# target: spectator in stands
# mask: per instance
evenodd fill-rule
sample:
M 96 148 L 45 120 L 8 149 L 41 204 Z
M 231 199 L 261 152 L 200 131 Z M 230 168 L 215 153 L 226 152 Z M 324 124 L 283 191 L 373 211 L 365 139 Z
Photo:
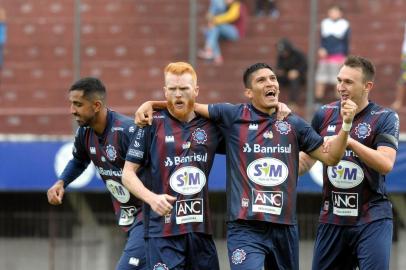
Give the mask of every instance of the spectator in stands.
M 263 16 L 267 14 L 273 19 L 275 19 L 279 18 L 280 13 L 276 5 L 276 0 L 256 0 L 255 11 L 256 16 Z
M 4 48 L 6 40 L 6 29 L 7 31 L 6 24 L 6 13 L 4 8 L 0 7 L 0 72 L 2 68 L 4 60 Z
M 75 138 L 73 150 L 73 157 L 67 165 L 59 178 L 47 192 L 48 202 L 52 205 L 61 205 L 64 196 L 65 188 L 83 172 L 92 161 L 110 193 L 118 224 L 128 235 L 127 242 L 121 257 L 117 265 L 117 270 L 142 270 L 147 269 L 146 262 L 144 240 L 144 228 L 142 220 L 142 202 L 134 196 L 132 196 L 122 183 L 121 177 L 126 155 L 134 134 L 138 134 L 132 119 L 108 109 L 106 103 L 106 89 L 102 82 L 95 78 L 88 77 L 80 79 L 69 88 L 70 109 L 79 126 Z
M 206 34 L 205 46 L 204 49 L 199 51 L 198 56 L 203 59 L 213 60 L 215 64 L 220 65 L 223 63 L 223 55 L 222 57 L 219 41 L 223 39 L 232 41 L 236 41 L 244 37 L 246 30 L 246 22 L 248 14 L 244 4 L 237 0 L 225 0 L 226 6 L 226 11 L 220 14 L 215 15 L 209 18 L 208 27 Z
M 278 76 L 278 80 L 281 86 L 288 88 L 289 92 L 289 98 L 288 103 L 291 107 L 295 107 L 297 104 L 297 100 L 301 93 L 301 87 L 304 83 L 306 78 L 307 64 L 306 58 L 303 52 L 294 47 L 292 43 L 288 39 L 284 38 L 277 43 L 277 53 L 276 75 Z
M 315 98 L 317 103 L 322 103 L 325 95 L 325 90 L 327 85 L 335 85 L 336 81 L 336 77 L 340 69 L 340 68 L 349 52 L 350 23 L 345 19 L 343 17 L 343 12 L 341 7 L 337 5 L 333 5 L 328 10 L 328 17 L 321 22 L 321 46 L 318 51 L 319 58 L 317 71 L 316 72 L 316 77 Z
M 210 4 L 208 10 L 207 16 L 208 20 L 212 20 L 210 19 L 214 16 L 225 12 L 227 8 L 225 1 L 226 0 L 210 0 Z
M 395 110 L 399 110 L 402 106 L 403 105 L 404 93 L 406 89 L 406 22 L 405 24 L 404 35 L 403 46 L 402 44 L 401 63 L 401 73 L 399 79 L 397 83 L 396 97 L 394 102 L 392 103 L 391 107 Z

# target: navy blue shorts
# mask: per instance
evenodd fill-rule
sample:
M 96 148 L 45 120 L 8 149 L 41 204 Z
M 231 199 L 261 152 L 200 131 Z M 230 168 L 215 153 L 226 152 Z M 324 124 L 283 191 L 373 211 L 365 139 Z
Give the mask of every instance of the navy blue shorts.
M 144 231 L 144 227 L 142 222 L 139 222 L 139 224 L 134 225 L 128 233 L 128 238 L 124 249 L 121 257 L 118 263 L 117 262 L 116 270 L 147 270 L 145 250 Z
M 182 235 L 166 237 L 154 237 L 146 239 L 147 260 L 149 265 L 149 269 L 160 270 L 219 270 L 219 264 L 217 252 L 212 236 L 201 233 L 188 233 Z
M 344 226 L 329 224 L 319 224 L 315 244 L 312 270 L 337 269 L 354 269 L 358 266 L 360 270 L 385 270 L 389 269 L 390 255 L 392 242 L 393 228 L 393 221 L 390 219 L 381 219 L 370 223 L 358 226 Z
M 239 220 L 227 223 L 227 242 L 230 267 L 233 270 L 257 270 L 265 267 L 265 269 L 294 270 L 299 270 L 298 262 L 299 258 L 298 237 L 297 225 L 288 225 L 257 221 L 247 221 Z

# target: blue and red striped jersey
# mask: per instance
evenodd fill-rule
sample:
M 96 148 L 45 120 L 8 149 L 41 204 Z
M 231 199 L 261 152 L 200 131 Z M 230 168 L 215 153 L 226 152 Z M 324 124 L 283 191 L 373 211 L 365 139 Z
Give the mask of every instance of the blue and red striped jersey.
M 282 224 L 296 224 L 296 206 L 299 151 L 310 152 L 316 149 L 323 143 L 323 139 L 302 119 L 296 115 L 290 115 L 283 121 L 278 121 L 275 115 L 269 115 L 259 111 L 251 104 L 240 104 L 236 105 L 226 104 L 214 104 L 209 106 L 210 118 L 219 125 L 224 136 L 226 145 L 227 183 L 227 199 L 228 219 L 231 221 L 239 219 L 248 220 L 256 220 Z
M 154 112 L 152 125 L 139 130 L 136 134 L 127 154 L 127 160 L 142 165 L 145 169 L 148 176 L 144 178 L 144 185 L 157 194 L 169 194 L 177 198 L 171 213 L 165 216 L 160 216 L 145 204 L 144 215 L 144 223 L 146 227 L 146 237 L 162 237 L 185 234 L 191 232 L 197 232 L 211 234 L 212 230 L 209 208 L 208 191 L 208 179 L 216 151 L 221 139 L 221 133 L 214 123 L 200 116 L 196 117 L 188 123 L 180 122 L 166 110 Z
M 141 210 L 142 202 L 130 193 L 124 186 L 121 181 L 122 171 L 125 161 L 126 154 L 133 135 L 136 129 L 133 119 L 115 112 L 108 110 L 107 123 L 104 133 L 99 137 L 91 127 L 79 127 L 76 133 L 73 152 L 73 159 L 84 165 L 84 169 L 92 161 L 110 193 L 114 209 L 118 223 L 124 230 L 128 230 L 132 225 L 142 221 L 142 217 Z M 70 173 L 66 170 L 62 174 L 61 179 L 65 179 L 65 175 Z
M 385 185 L 385 176 L 369 167 L 359 158 L 355 152 L 347 148 L 344 156 L 338 165 L 334 166 L 324 166 L 323 171 L 323 202 L 320 214 L 320 222 L 341 225 L 359 225 L 383 218 L 392 218 L 392 206 L 389 200 Z M 399 130 L 399 119 L 397 114 L 391 110 L 370 102 L 367 107 L 360 112 L 355 116 L 350 134 L 351 138 L 370 148 L 376 149 L 380 146 L 386 146 L 391 147 L 397 150 L 398 146 Z M 340 100 L 321 107 L 312 120 L 312 125 L 321 136 L 331 136 L 337 134 L 341 128 L 342 124 L 342 119 L 340 115 Z

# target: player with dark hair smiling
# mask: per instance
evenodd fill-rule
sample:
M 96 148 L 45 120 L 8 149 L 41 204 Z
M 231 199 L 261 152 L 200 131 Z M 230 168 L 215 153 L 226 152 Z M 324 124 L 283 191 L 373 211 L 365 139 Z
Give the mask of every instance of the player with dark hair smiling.
M 92 161 L 110 193 L 118 223 L 128 234 L 127 242 L 121 257 L 116 267 L 117 270 L 133 270 L 146 269 L 146 265 L 141 206 L 142 202 L 134 196 L 122 185 L 121 178 L 126 154 L 133 135 L 137 128 L 133 123 L 132 119 L 108 109 L 106 103 L 106 88 L 98 78 L 87 77 L 79 80 L 72 85 L 69 90 L 70 110 L 79 126 L 76 133 L 73 151 L 73 157 L 67 165 L 56 183 L 48 190 L 47 194 L 49 203 L 53 205 L 61 205 L 66 187 L 79 176 Z
M 344 153 L 348 135 L 357 106 L 350 100 L 341 103 L 341 114 L 344 124 L 328 153 L 323 151 L 323 138 L 314 131 L 309 124 L 295 114 L 288 115 L 285 120 L 278 120 L 276 112 L 279 105 L 279 85 L 277 77 L 270 66 L 264 63 L 257 63 L 247 68 L 243 76 L 246 96 L 251 102 L 234 105 L 226 103 L 218 104 L 195 104 L 195 111 L 217 123 L 224 137 L 226 147 L 227 181 L 227 207 L 228 211 L 227 234 L 228 251 L 231 269 L 236 270 L 281 269 L 299 269 L 298 238 L 296 215 L 296 190 L 299 167 L 299 151 L 305 151 L 313 157 L 331 165 L 337 164 Z M 152 106 L 162 107 L 164 103 L 151 101 L 141 106 L 137 116 L 141 121 L 151 119 Z

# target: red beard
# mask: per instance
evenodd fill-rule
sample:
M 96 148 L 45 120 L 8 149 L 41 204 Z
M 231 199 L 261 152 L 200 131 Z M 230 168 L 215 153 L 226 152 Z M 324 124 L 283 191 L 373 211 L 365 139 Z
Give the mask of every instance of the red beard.
M 184 108 L 182 110 L 176 109 L 175 105 L 173 101 L 168 101 L 167 106 L 168 109 L 174 117 L 180 119 L 184 119 L 188 117 L 186 116 L 194 110 L 194 101 L 192 100 L 188 100 L 190 101 L 186 101 Z

